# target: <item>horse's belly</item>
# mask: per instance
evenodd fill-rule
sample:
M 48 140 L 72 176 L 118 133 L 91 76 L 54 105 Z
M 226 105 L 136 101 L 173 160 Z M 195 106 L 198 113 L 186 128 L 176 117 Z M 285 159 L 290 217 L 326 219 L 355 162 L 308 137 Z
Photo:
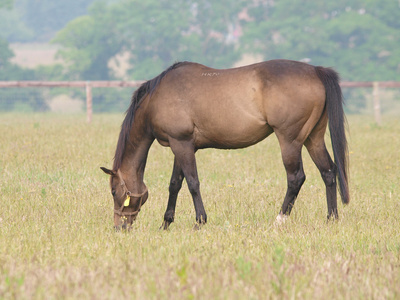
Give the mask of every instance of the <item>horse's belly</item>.
M 231 149 L 248 147 L 257 143 L 264 139 L 274 131 L 266 122 L 237 122 L 233 124 L 226 123 L 221 125 L 220 123 L 208 124 L 205 126 L 195 126 L 195 143 L 197 148 L 214 148 Z

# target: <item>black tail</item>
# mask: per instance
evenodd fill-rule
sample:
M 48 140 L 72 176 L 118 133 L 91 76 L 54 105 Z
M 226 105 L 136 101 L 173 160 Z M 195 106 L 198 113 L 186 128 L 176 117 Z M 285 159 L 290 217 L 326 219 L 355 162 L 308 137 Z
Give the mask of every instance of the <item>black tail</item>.
M 345 130 L 345 125 L 346 121 L 343 108 L 343 97 L 339 82 L 339 74 L 332 69 L 321 67 L 316 67 L 316 72 L 325 87 L 326 95 L 326 105 L 329 122 L 329 127 L 335 163 L 337 168 L 337 173 L 341 197 L 344 204 L 348 204 L 350 200 L 349 196 L 348 179 L 347 172 L 348 174 L 348 149 Z

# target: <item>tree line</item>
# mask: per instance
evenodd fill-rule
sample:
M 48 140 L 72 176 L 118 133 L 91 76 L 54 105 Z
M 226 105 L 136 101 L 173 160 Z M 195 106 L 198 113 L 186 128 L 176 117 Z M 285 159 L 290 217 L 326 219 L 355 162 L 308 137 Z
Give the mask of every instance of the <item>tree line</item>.
M 78 79 L 112 79 L 116 77 L 109 68 L 109 61 L 119 53 L 128 51 L 130 59 L 129 77 L 136 79 L 145 79 L 156 75 L 175 61 L 188 60 L 195 61 L 219 68 L 229 68 L 245 53 L 258 55 L 264 59 L 285 58 L 305 61 L 317 65 L 328 65 L 336 68 L 345 80 L 400 80 L 400 2 L 391 0 L 349 0 L 327 1 L 256 0 L 252 1 L 234 0 L 211 1 L 207 0 L 178 0 L 174 1 L 160 0 L 123 0 L 105 1 L 83 0 L 36 1 L 24 0 L 1 0 L 2 14 L 10 16 L 2 21 L 18 24 L 6 32 L 19 31 L 20 39 L 27 40 L 33 36 L 38 40 L 49 39 L 62 47 L 59 54 L 67 63 L 62 74 L 65 78 Z M 8 41 L 3 38 L 0 43 L 2 56 L 1 61 L 8 61 L 12 53 L 5 46 Z M 12 40 L 17 39 L 15 35 L 6 37 Z M 14 15 L 18 9 L 20 20 Z

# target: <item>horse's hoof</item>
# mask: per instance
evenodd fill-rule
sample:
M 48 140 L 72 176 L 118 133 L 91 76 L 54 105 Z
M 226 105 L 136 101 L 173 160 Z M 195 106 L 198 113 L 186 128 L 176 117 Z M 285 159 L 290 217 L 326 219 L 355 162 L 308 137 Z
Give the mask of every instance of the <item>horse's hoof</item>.
M 205 225 L 197 222 L 196 222 L 193 228 L 193 230 L 197 230 L 196 231 L 201 229 L 202 225 Z
M 161 230 L 168 230 L 171 223 L 171 222 L 166 221 L 164 220 L 160 228 L 158 229 Z
M 334 223 L 338 221 L 339 221 L 339 219 L 338 215 L 328 215 L 327 218 L 327 223 Z
M 336 210 L 335 212 L 329 213 L 327 216 L 327 221 L 337 221 L 339 218 L 338 212 Z
M 278 213 L 278 217 L 277 215 L 275 222 L 275 225 L 279 226 L 285 223 L 288 217 L 287 215 L 279 214 Z

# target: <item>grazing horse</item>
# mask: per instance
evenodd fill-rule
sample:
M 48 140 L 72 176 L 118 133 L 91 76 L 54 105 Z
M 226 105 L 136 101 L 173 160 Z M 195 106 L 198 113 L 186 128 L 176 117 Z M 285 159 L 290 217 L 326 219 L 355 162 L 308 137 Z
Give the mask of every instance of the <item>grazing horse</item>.
M 143 179 L 149 149 L 155 139 L 162 145 L 170 147 L 175 156 L 173 169 L 169 187 L 169 197 L 162 228 L 167 229 L 174 219 L 177 196 L 185 177 L 194 203 L 197 224 L 201 225 L 208 222 L 201 195 L 195 156 L 196 150 L 206 148 L 233 149 L 243 148 L 258 143 L 274 132 L 279 140 L 283 162 L 287 175 L 287 191 L 278 217 L 278 221 L 289 215 L 302 185 L 305 180 L 301 152 L 303 144 L 319 170 L 326 187 L 328 217 L 338 218 L 337 203 L 337 178 L 339 183 L 341 199 L 344 204 L 349 203 L 349 195 L 347 173 L 347 159 L 348 155 L 342 94 L 337 73 L 332 69 L 289 60 L 273 60 L 242 67 L 222 70 L 210 68 L 200 64 L 188 62 L 176 63 L 151 80 L 144 83 L 135 91 L 121 127 L 112 169 L 100 168 L 111 176 L 110 181 L 111 190 L 114 200 L 114 224 L 116 228 L 131 226 L 148 197 L 148 191 Z M 334 163 L 326 148 L 324 137 L 328 121 L 334 157 Z

